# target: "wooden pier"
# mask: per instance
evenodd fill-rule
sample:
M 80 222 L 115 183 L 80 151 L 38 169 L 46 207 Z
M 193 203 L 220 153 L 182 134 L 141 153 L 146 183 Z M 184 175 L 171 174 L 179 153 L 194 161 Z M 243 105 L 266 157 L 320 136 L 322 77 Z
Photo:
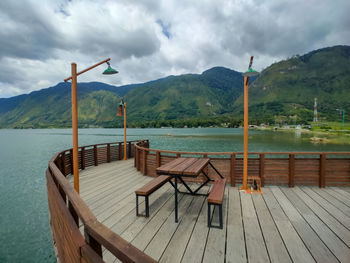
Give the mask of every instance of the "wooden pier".
M 239 191 L 236 185 L 240 185 L 242 178 L 242 162 L 241 153 L 202 153 L 167 151 L 149 148 L 148 140 L 127 142 L 127 148 L 120 142 L 83 146 L 79 148 L 80 196 L 74 189 L 72 183 L 72 149 L 68 149 L 56 154 L 51 158 L 46 173 L 50 223 L 57 255 L 60 262 L 202 262 L 350 262 L 350 152 L 322 152 L 250 153 L 248 164 L 248 174 L 260 177 L 263 186 L 263 194 L 249 194 Z M 227 180 L 223 203 L 223 229 L 207 228 L 207 202 L 205 196 L 179 195 L 179 223 L 174 223 L 174 188 L 167 183 L 150 196 L 150 218 L 136 217 L 135 190 L 149 181 L 156 175 L 156 168 L 177 158 L 191 156 L 208 158 Z M 209 193 L 211 185 L 201 188 L 202 193 Z M 209 176 L 215 178 L 213 170 L 209 167 L 206 172 Z M 218 211 L 214 210 L 214 225 L 218 220 Z M 194 180 L 186 180 L 189 184 L 201 181 L 201 177 Z M 121 161 L 125 149 L 129 160 Z M 142 198 L 139 206 L 141 214 L 144 206 Z
M 174 223 L 174 189 L 168 183 L 150 197 L 150 218 L 136 217 L 134 191 L 153 178 L 141 174 L 134 166 L 134 159 L 125 161 L 113 162 L 86 169 L 80 173 L 81 197 L 100 222 L 145 253 L 160 262 L 194 262 L 350 262 L 350 189 L 345 187 L 332 187 L 324 188 L 303 186 L 291 188 L 274 186 L 264 187 L 262 195 L 239 192 L 237 187 L 226 186 L 224 200 L 224 230 L 207 227 L 207 208 L 205 196 L 180 195 L 179 210 L 179 223 Z M 107 262 L 119 262 L 108 250 L 103 250 L 103 260 Z M 218 220 L 217 211 L 214 211 L 214 220 Z M 209 187 L 201 191 L 207 192 Z M 140 208 L 144 207 L 142 202 Z

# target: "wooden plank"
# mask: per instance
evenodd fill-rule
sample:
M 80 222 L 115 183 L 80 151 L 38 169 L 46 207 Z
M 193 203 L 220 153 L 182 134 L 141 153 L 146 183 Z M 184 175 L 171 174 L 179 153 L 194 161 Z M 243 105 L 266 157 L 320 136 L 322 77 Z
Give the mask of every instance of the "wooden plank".
M 209 228 L 207 226 L 207 205 L 204 203 L 201 210 L 198 218 L 189 241 L 183 255 L 181 262 L 184 263 L 198 263 L 202 262 L 202 258 L 205 250 L 207 238 L 209 232 Z
M 329 188 L 325 188 L 325 191 L 333 196 L 339 200 L 344 204 L 349 207 L 350 207 L 350 199 L 346 198 L 345 196 L 331 188 L 327 187 Z
M 127 234 L 127 230 L 130 229 L 136 233 L 138 233 L 146 223 L 150 221 L 153 217 L 163 206 L 169 199 L 173 193 L 172 189 L 164 187 L 164 192 L 163 188 L 158 190 L 152 197 L 154 200 L 154 202 L 150 202 L 150 218 L 140 217 L 136 217 L 135 214 L 136 214 L 135 207 L 135 201 L 130 204 L 133 208 L 128 214 L 117 219 L 117 221 L 110 229 L 117 234 L 118 234 L 127 241 L 129 242 L 133 239 Z M 105 250 L 103 255 L 103 259 L 107 262 L 112 262 L 115 260 L 115 256 L 107 250 Z M 141 208 L 144 201 L 140 201 Z
M 350 258 L 350 251 L 348 247 L 342 242 L 342 240 L 337 237 L 334 232 L 330 230 L 326 224 L 310 209 L 295 192 L 291 189 L 282 188 L 284 193 L 298 211 L 313 229 L 328 248 L 338 259 L 341 262 L 348 262 Z
M 173 199 L 170 199 L 171 202 L 160 211 L 138 234 L 132 241 L 131 243 L 143 251 L 153 239 L 155 235 L 159 232 L 161 227 L 163 227 L 163 229 L 160 235 L 169 237 L 177 227 L 177 224 L 174 223 L 174 203 Z M 184 209 L 189 205 L 193 198 L 192 196 L 186 195 L 179 201 L 178 212 L 179 210 L 179 221 L 180 223 L 182 218 Z M 158 248 L 154 252 L 155 257 L 161 253 L 161 246 L 164 250 L 164 244 L 166 247 L 167 241 L 165 245 L 164 243 Z M 154 242 L 161 243 L 159 236 Z M 167 230 L 165 227 L 169 227 L 169 233 Z M 169 222 L 165 226 L 164 226 L 165 222 Z M 183 196 L 180 193 L 179 196 Z
M 350 217 L 349 217 L 336 207 L 331 204 L 330 202 L 323 198 L 310 188 L 306 187 L 299 188 L 302 190 L 307 194 L 316 202 L 322 207 L 330 214 L 346 227 L 349 231 L 350 229 Z
M 332 216 L 316 202 L 305 193 L 298 187 L 294 188 L 295 193 L 308 205 L 312 210 L 338 237 L 343 240 L 343 242 L 349 246 L 350 246 L 350 233 L 348 229 L 346 228 L 338 221 Z
M 179 213 L 179 223 L 176 224 L 174 221 L 174 212 L 171 213 L 169 217 L 165 220 L 164 224 L 159 228 L 158 232 L 154 235 L 152 240 L 149 243 L 144 251 L 154 259 L 159 260 L 164 251 L 168 244 L 169 244 L 170 240 L 180 224 L 181 224 L 184 217 L 188 208 L 193 200 L 193 196 L 186 195 L 179 203 L 178 209 Z
M 279 188 L 275 187 L 271 187 L 272 192 L 292 224 L 305 244 L 312 255 L 317 262 L 336 262 L 337 260 L 327 247 L 313 230 L 304 218 L 300 215 L 298 211 L 282 192 Z
M 203 257 L 203 262 L 224 262 L 225 260 L 225 254 L 226 226 L 227 217 L 228 195 L 228 188 L 226 188 L 225 193 L 223 205 L 223 229 L 214 228 L 210 228 L 207 240 L 207 242 Z M 218 210 L 216 207 L 213 213 L 214 219 L 218 217 Z
M 267 206 L 268 207 L 273 218 L 280 233 L 291 258 L 293 262 L 315 262 L 312 256 L 295 230 L 291 223 L 286 216 L 272 193 L 270 189 L 265 187 L 263 197 Z
M 150 194 L 159 188 L 171 179 L 170 176 L 165 175 L 161 175 L 157 177 L 150 181 L 146 184 L 140 188 L 138 188 L 135 192 L 136 194 L 143 195 L 148 195 Z
M 183 170 L 183 175 L 194 176 L 195 176 L 199 175 L 202 170 L 207 166 L 210 160 L 211 159 L 205 158 L 201 158 L 199 159 L 198 159 L 189 166 L 185 168 L 184 172 Z M 207 171 L 206 173 L 208 173 Z
M 321 190 L 323 191 L 314 191 L 318 194 L 333 205 L 334 206 L 336 207 L 346 215 L 349 217 L 350 217 L 350 207 L 345 204 L 332 195 L 324 189 Z M 349 204 L 350 206 L 350 201 Z
M 182 175 L 185 169 L 190 166 L 198 160 L 195 158 L 183 158 L 183 161 L 177 165 L 170 169 L 169 168 L 169 173 L 172 174 L 177 174 Z
M 240 192 L 241 199 L 244 230 L 246 242 L 248 261 L 252 263 L 257 262 L 269 262 L 269 258 L 264 240 L 259 223 L 254 206 L 252 200 L 251 195 L 244 192 Z
M 268 208 L 267 207 L 261 194 L 253 194 L 252 197 L 254 205 L 262 231 L 269 256 L 271 262 L 277 262 L 275 263 L 284 262 L 292 262 L 292 261 L 285 246 L 282 238 L 277 228 Z
M 157 173 L 164 174 L 169 174 L 169 170 L 176 166 L 185 160 L 185 158 L 178 158 L 171 161 L 161 166 L 156 169 Z
M 199 215 L 199 213 L 205 203 L 205 197 L 201 196 L 195 198 L 188 208 L 182 220 L 171 239 L 168 245 L 164 251 L 161 257 L 159 262 L 180 262 L 190 238 L 194 227 Z
M 246 253 L 245 241 L 241 208 L 240 196 L 238 188 L 228 187 L 229 200 L 228 203 L 227 229 L 226 240 L 227 238 L 226 261 L 227 263 L 231 262 L 235 262 L 240 263 L 247 262 Z

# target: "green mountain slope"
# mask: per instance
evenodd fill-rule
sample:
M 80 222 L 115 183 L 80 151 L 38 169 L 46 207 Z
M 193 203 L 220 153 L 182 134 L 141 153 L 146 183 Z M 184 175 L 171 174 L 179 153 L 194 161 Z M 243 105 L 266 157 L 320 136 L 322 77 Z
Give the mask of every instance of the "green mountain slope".
M 169 77 L 141 84 L 135 84 L 118 87 L 96 82 L 78 84 L 79 126 L 84 127 L 96 126 L 111 127 L 122 127 L 122 119 L 115 116 L 121 96 L 127 101 L 128 126 L 162 126 L 166 125 L 181 126 L 187 125 L 194 126 L 215 125 L 224 122 L 237 122 L 243 118 L 243 78 L 240 72 L 221 67 L 216 67 L 199 74 L 189 74 Z M 313 119 L 313 109 L 314 97 L 318 98 L 319 119 L 327 121 L 339 120 L 337 108 L 350 112 L 350 46 L 335 46 L 314 51 L 302 56 L 298 56 L 273 64 L 261 72 L 257 79 L 251 79 L 249 89 L 249 118 L 251 123 L 274 122 L 304 123 Z M 54 87 L 6 99 L 0 99 L 0 128 L 71 127 L 71 116 L 70 83 L 60 83 Z
M 250 105 L 250 110 L 252 119 L 268 119 L 271 121 L 276 116 L 284 116 L 287 121 L 296 118 L 299 120 L 313 120 L 313 114 L 314 98 L 318 98 L 318 109 L 319 117 L 324 120 L 333 120 L 338 118 L 336 108 L 343 108 L 348 112 L 350 109 L 350 46 L 335 46 L 337 47 L 326 48 L 314 51 L 302 56 L 296 56 L 290 59 L 276 63 L 262 71 L 259 77 L 250 87 L 249 95 Z M 236 101 L 234 105 L 237 113 L 241 112 L 243 100 L 241 96 Z

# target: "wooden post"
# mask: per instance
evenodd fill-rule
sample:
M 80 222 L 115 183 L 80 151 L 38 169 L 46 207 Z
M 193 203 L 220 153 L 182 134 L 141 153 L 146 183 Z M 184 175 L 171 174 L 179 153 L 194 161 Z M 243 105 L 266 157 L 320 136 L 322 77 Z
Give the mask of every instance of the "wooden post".
M 71 202 L 69 200 L 68 202 L 68 208 L 77 226 L 78 228 L 79 226 L 79 218 Z
M 178 152 L 176 155 L 176 158 L 180 158 L 181 156 L 180 152 L 179 154 Z
M 62 170 L 61 170 L 64 176 L 66 176 L 66 167 L 65 163 L 67 163 L 65 161 L 66 157 L 65 152 L 63 152 L 61 158 L 62 166 Z
M 107 162 L 110 163 L 111 161 L 111 147 L 109 142 L 107 145 Z
M 84 170 L 86 165 L 85 162 L 85 147 L 82 147 L 81 150 L 81 169 Z
M 249 188 L 247 184 L 248 174 L 248 82 L 249 78 L 246 76 L 244 76 L 244 136 L 243 155 L 243 183 L 241 188 L 239 189 L 244 190 L 248 190 Z
M 158 151 L 156 151 L 156 168 L 160 167 L 161 165 L 161 159 L 160 152 Z
M 290 154 L 289 157 L 289 169 L 288 182 L 288 186 L 290 187 L 294 187 L 295 185 L 295 180 L 294 182 L 295 174 L 295 156 L 294 154 Z
M 261 187 L 264 187 L 264 163 L 265 157 L 264 159 L 264 154 L 260 154 L 259 157 L 259 174 L 261 181 Z
M 127 150 L 126 146 L 127 148 L 126 143 L 127 145 L 126 138 L 126 104 L 124 101 L 124 153 L 123 160 L 127 160 Z
M 128 141 L 128 158 L 131 158 L 132 147 L 130 146 L 132 146 L 130 141 L 129 143 Z
M 118 152 L 119 156 L 118 159 L 121 160 L 122 158 L 122 144 L 123 143 L 119 142 L 118 147 L 119 147 Z
M 98 156 L 97 149 L 97 145 L 94 145 L 94 165 L 97 166 L 98 166 L 98 161 L 97 154 Z
M 143 167 L 142 171 L 143 175 L 147 175 L 147 151 L 145 150 L 143 150 Z
M 72 81 L 71 87 L 72 109 L 72 126 L 73 148 L 73 166 L 74 186 L 75 190 L 79 193 L 79 170 L 78 149 L 78 112 L 77 91 L 77 67 L 76 63 L 72 63 L 71 65 Z
M 70 149 L 70 159 L 69 159 L 71 167 L 71 173 L 73 173 L 73 149 Z
M 320 164 L 319 181 L 319 186 L 320 188 L 324 188 L 326 184 L 325 180 L 326 166 L 326 154 L 321 154 L 320 157 Z
M 102 258 L 102 248 L 100 244 L 86 231 L 86 229 L 84 230 L 85 238 L 86 241 L 92 249 Z
M 231 154 L 230 169 L 230 174 L 231 186 L 234 187 L 235 185 L 235 166 L 236 156 L 235 154 Z

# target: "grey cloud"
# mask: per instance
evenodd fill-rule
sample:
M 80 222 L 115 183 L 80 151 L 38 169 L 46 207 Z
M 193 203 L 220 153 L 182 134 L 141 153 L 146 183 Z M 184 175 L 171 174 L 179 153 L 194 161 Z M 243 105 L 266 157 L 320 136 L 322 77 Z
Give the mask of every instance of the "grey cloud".
M 57 47 L 60 42 L 60 37 L 57 30 L 55 28 L 50 22 L 50 20 L 43 17 L 37 12 L 36 7 L 24 1 L 0 1 L 0 20 L 2 25 L 2 29 L 0 29 L 0 57 L 16 57 L 32 59 L 44 59 L 51 56 L 52 51 Z

